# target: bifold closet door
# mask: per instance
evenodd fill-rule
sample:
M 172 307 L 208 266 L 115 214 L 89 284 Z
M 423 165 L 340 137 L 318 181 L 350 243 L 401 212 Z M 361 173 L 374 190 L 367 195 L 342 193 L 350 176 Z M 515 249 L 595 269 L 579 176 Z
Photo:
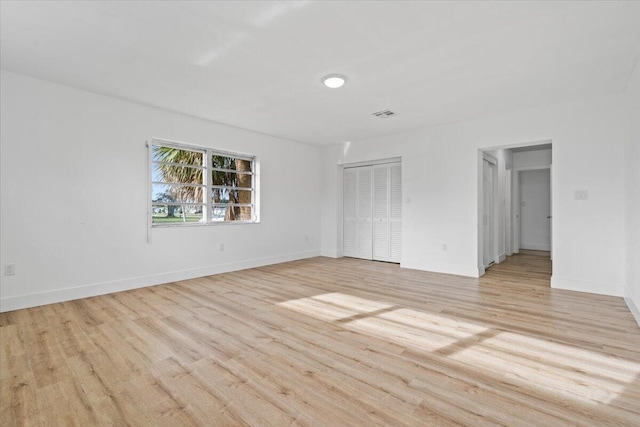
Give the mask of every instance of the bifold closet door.
M 385 165 L 374 166 L 373 173 L 373 259 L 381 261 L 389 261 L 390 257 L 389 220 L 389 167 Z
M 357 169 L 353 168 L 349 169 L 344 169 L 344 173 L 343 177 L 344 181 L 343 208 L 343 255 L 349 257 L 358 257 L 358 239 L 357 235 L 358 227 L 357 200 Z
M 362 167 L 357 169 L 357 187 L 358 191 L 357 196 L 358 228 L 358 257 L 365 259 L 372 259 L 373 232 L 372 225 L 372 167 Z
M 392 163 L 351 168 L 344 169 L 343 250 L 344 256 L 400 263 L 401 259 L 402 214 L 401 209 L 402 188 L 401 183 L 401 163 Z

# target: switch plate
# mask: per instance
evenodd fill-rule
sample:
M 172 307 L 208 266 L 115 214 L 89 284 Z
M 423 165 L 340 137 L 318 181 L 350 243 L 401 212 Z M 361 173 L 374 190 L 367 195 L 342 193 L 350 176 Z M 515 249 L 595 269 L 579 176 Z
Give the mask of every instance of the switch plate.
M 577 200 L 588 200 L 588 190 L 575 190 L 574 195 L 574 199 Z
M 16 268 L 15 264 L 7 264 L 5 265 L 4 274 L 6 276 L 11 276 L 16 274 Z

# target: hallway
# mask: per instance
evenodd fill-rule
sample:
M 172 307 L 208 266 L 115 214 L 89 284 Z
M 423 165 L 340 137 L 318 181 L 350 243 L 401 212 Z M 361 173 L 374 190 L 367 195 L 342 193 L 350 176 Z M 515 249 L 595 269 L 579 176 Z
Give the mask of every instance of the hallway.
M 491 282 L 502 282 L 517 283 L 519 281 L 525 281 L 528 286 L 534 285 L 537 286 L 549 287 L 552 270 L 552 262 L 550 258 L 550 252 L 546 251 L 525 250 L 521 250 L 519 254 L 514 254 L 506 258 L 506 260 L 499 264 L 493 264 L 490 268 L 486 270 L 485 275 L 480 279 L 481 283 L 486 281 Z

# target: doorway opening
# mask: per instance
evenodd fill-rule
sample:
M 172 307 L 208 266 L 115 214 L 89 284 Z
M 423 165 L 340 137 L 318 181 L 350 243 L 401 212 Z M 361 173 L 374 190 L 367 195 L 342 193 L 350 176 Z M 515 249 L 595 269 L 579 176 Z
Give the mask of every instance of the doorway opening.
M 486 270 L 502 262 L 509 257 L 522 251 L 527 251 L 528 256 L 534 255 L 533 251 L 538 251 L 537 255 L 551 259 L 553 254 L 552 235 L 553 220 L 552 211 L 552 191 L 553 185 L 552 162 L 552 141 L 541 141 L 533 143 L 504 146 L 479 150 L 478 165 L 478 272 L 481 277 Z

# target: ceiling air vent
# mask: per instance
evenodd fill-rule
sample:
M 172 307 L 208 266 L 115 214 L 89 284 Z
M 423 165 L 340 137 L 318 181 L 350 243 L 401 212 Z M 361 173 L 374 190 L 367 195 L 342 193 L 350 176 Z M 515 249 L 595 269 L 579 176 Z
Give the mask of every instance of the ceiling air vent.
M 384 119 L 395 116 L 399 113 L 389 110 L 384 110 L 382 111 L 376 112 L 372 114 L 374 116 L 379 118 Z

